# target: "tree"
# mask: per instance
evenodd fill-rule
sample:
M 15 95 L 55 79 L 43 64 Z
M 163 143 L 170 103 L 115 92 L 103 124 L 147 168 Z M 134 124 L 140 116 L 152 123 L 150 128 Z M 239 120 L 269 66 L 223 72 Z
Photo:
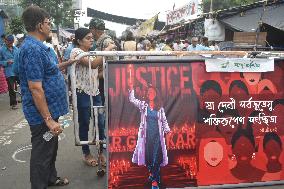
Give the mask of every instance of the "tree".
M 18 35 L 16 34 L 21 34 L 25 33 L 25 31 L 23 23 L 21 18 L 19 17 L 16 17 L 12 18 L 10 23 L 9 26 L 9 31 L 13 34 Z
M 256 0 L 212 0 L 212 5 L 213 11 L 219 10 L 226 9 L 233 7 L 245 5 L 258 1 Z M 210 10 L 211 0 L 203 0 L 202 9 L 203 7 L 203 12 L 206 13 L 210 12 Z
M 6 4 L 2 4 L 1 6 L 0 4 L 0 9 L 4 10 L 4 11 L 10 19 L 11 18 L 12 18 L 20 16 L 22 12 L 22 10 L 19 6 L 15 5 Z
M 59 26 L 73 28 L 74 26 L 74 10 L 72 10 L 72 0 L 20 0 L 20 5 L 24 8 L 25 8 L 32 4 L 37 5 L 42 8 L 46 10 L 51 16 L 55 25 L 56 25 L 57 29 L 58 30 L 59 30 Z

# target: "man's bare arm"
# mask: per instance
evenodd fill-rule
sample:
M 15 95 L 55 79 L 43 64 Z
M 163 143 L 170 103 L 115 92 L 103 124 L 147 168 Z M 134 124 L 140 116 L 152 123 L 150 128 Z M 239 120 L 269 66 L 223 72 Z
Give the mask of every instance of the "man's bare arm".
M 45 122 L 48 127 L 52 132 L 55 135 L 57 135 L 61 133 L 62 132 L 62 128 L 61 128 L 59 123 L 58 123 L 52 119 L 47 120 L 44 118 L 50 117 L 51 115 L 49 111 L 45 96 L 44 91 L 42 87 L 42 82 L 38 82 L 28 81 L 28 85 L 30 90 L 36 107 L 40 113 L 41 115 L 45 120 Z
M 70 60 L 60 63 L 57 65 L 60 70 L 61 71 L 65 69 L 69 66 L 76 62 L 76 60 L 74 59 L 68 59 Z

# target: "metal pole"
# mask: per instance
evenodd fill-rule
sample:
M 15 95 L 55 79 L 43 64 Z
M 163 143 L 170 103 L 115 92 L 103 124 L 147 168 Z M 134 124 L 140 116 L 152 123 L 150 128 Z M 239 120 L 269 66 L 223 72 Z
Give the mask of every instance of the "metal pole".
M 210 7 L 210 13 L 214 12 L 213 11 L 213 0 L 211 0 Z
M 231 55 L 244 57 L 245 56 L 249 56 L 247 55 L 251 52 L 247 51 L 89 51 L 91 52 L 86 52 L 79 55 L 78 58 L 79 59 L 86 56 L 173 56 L 177 57 L 190 56 L 194 56 L 213 55 L 222 55 L 229 56 Z
M 108 118 L 109 114 L 108 107 L 108 101 L 109 95 L 108 90 L 105 89 L 108 89 L 108 72 L 104 72 L 105 76 L 104 78 L 105 78 L 104 82 L 105 92 L 104 90 L 105 96 L 105 124 L 106 136 L 106 140 L 107 152 L 110 152 L 108 151 L 109 143 L 109 139 L 108 135 L 109 127 L 108 129 L 109 122 Z M 106 172 L 109 173 L 109 153 L 106 153 L 107 163 Z M 109 179 L 109 174 L 105 174 L 107 175 L 106 181 L 107 179 L 107 184 Z M 106 64 L 105 70 L 108 70 L 108 64 Z M 108 187 L 108 184 L 107 185 Z
M 82 57 L 89 56 L 167 56 L 184 57 L 197 56 L 201 56 L 200 59 L 202 59 L 202 57 L 208 58 L 208 56 L 203 56 L 206 55 L 218 55 L 231 56 L 250 57 L 248 56 L 256 52 L 252 51 L 89 51 L 91 52 L 86 52 L 79 55 L 78 55 L 77 59 L 84 58 Z M 270 55 L 274 57 L 280 58 L 284 58 L 284 52 L 263 51 L 265 52 L 257 51 L 258 55 L 256 56 L 262 56 L 269 57 Z
M 78 133 L 79 133 L 78 113 L 77 104 L 76 86 L 76 79 L 75 70 L 76 64 L 73 64 L 70 69 L 70 76 L 71 86 L 72 96 L 73 112 L 74 131 L 75 139 L 75 145 L 80 145 L 80 141 Z
M 254 50 L 257 51 L 257 49 L 259 38 L 261 28 L 262 24 L 262 20 L 265 12 L 265 2 L 263 2 L 263 9 L 260 16 L 260 20 L 258 22 L 258 27 L 256 33 L 256 38 Z

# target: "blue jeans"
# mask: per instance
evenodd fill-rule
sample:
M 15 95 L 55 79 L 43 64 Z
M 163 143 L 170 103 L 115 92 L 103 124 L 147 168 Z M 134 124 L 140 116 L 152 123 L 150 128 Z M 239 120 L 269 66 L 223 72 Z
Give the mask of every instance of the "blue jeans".
M 88 141 L 88 135 L 90 120 L 91 113 L 91 109 L 90 96 L 83 92 L 77 92 L 77 100 L 78 112 L 79 132 L 79 137 L 81 141 Z M 100 140 L 104 140 L 106 138 L 105 133 L 105 113 L 99 110 L 98 113 L 98 120 L 99 134 L 99 138 Z M 93 96 L 93 105 L 96 106 L 101 106 L 102 104 L 101 95 L 96 95 L 98 96 Z M 89 145 L 82 145 L 82 148 L 83 154 L 89 154 L 90 152 Z M 95 128 L 95 124 L 94 122 L 94 126 Z

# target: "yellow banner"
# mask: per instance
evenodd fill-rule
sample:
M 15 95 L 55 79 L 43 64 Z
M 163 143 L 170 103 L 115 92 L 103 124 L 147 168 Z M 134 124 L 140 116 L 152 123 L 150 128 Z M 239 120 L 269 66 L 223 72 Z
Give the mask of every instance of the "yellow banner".
M 138 30 L 138 35 L 141 36 L 145 36 L 150 32 L 154 30 L 154 26 L 155 22 L 158 18 L 158 14 L 155 15 L 155 16 L 150 19 L 147 20 L 141 24 Z

